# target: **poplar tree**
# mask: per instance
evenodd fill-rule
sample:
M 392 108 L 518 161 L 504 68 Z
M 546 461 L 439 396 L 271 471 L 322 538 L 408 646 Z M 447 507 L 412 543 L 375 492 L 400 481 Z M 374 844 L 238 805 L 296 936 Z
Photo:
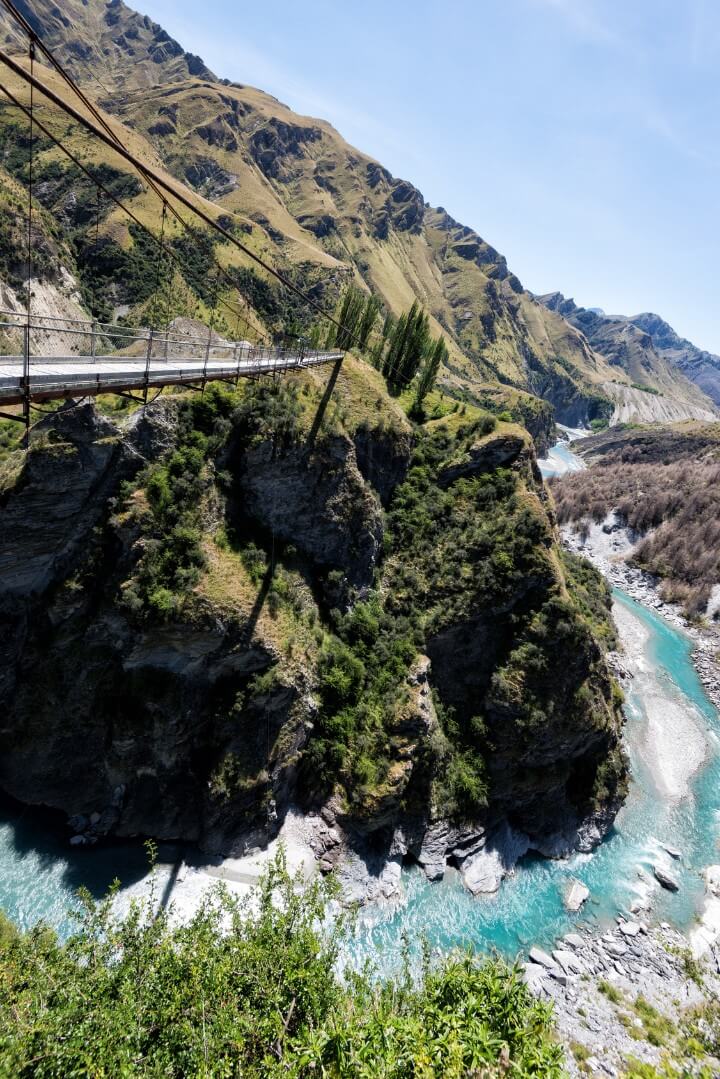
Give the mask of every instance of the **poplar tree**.
M 449 353 L 444 339 L 441 335 L 435 341 L 424 362 L 419 378 L 414 401 L 414 408 L 417 412 L 421 412 L 424 399 L 434 386 L 440 365 L 447 360 Z
M 358 331 L 359 347 L 364 351 L 367 349 L 370 337 L 379 313 L 381 305 L 379 300 L 372 292 L 366 299 L 364 310 L 361 317 Z
M 408 314 L 401 314 L 395 323 L 390 334 L 388 350 L 383 365 L 383 373 L 389 385 L 395 385 L 398 381 L 398 374 L 400 367 L 400 363 L 404 354 L 409 328 L 412 311 Z
M 340 325 L 337 329 L 335 339 L 335 347 L 340 350 L 346 350 L 356 343 L 359 335 L 359 327 L 365 307 L 365 298 L 363 292 L 351 285 L 346 289 L 337 319 Z
M 399 374 L 400 384 L 409 385 L 415 376 L 424 357 L 428 350 L 430 341 L 429 332 L 429 318 L 421 309 L 417 308 L 410 328 L 404 353 L 401 359 Z

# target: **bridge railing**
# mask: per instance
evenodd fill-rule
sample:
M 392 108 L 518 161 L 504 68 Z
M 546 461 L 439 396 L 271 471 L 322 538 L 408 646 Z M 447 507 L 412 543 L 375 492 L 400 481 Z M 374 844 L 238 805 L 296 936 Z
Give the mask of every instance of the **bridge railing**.
M 28 335 L 32 362 L 45 364 L 74 362 L 92 364 L 95 360 L 126 362 L 130 359 L 160 361 L 177 359 L 204 362 L 228 360 L 233 365 L 250 359 L 267 367 L 284 366 L 288 358 L 301 356 L 304 362 L 310 363 L 328 355 L 318 350 L 309 349 L 301 344 L 290 348 L 256 345 L 246 340 L 228 340 L 216 333 L 193 334 L 172 328 L 126 327 L 117 324 L 59 316 L 33 315 L 29 323 L 25 313 L 0 309 L 0 362 L 23 362 L 24 335 Z
M 252 343 L 245 341 L 229 341 L 216 334 L 195 334 L 177 331 L 170 328 L 126 327 L 115 324 L 57 316 L 33 315 L 29 324 L 33 357 L 51 363 L 54 356 L 61 356 L 65 360 L 69 351 L 90 362 L 97 357 L 109 360 L 115 358 L 124 360 L 132 356 L 160 359 L 181 354 L 186 358 L 204 359 L 209 347 L 211 356 L 219 358 L 233 355 L 237 347 L 253 348 Z M 0 310 L 0 354 L 6 356 L 15 339 L 20 347 L 22 334 L 29 325 L 25 313 Z M 2 337 L 6 340 L 3 348 Z
M 23 418 L 29 423 L 30 402 L 141 389 L 146 397 L 149 386 L 182 385 L 195 386 L 216 380 L 235 381 L 239 378 L 336 362 L 342 359 L 343 352 L 310 350 L 301 342 L 290 348 L 255 345 L 248 341 L 228 341 L 207 331 L 203 335 L 181 332 L 174 329 L 130 328 L 57 316 L 34 316 L 28 321 L 24 313 L 0 311 L 0 406 L 23 403 Z

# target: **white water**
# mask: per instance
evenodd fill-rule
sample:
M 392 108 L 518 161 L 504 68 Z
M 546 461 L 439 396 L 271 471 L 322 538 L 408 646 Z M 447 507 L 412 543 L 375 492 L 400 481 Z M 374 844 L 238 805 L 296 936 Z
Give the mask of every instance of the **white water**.
M 571 451 L 570 444 L 574 441 L 587 435 L 589 431 L 571 428 L 558 424 L 558 428 L 563 432 L 565 437 L 557 442 L 549 451 L 547 458 L 537 459 L 540 470 L 545 479 L 585 469 L 585 463 Z

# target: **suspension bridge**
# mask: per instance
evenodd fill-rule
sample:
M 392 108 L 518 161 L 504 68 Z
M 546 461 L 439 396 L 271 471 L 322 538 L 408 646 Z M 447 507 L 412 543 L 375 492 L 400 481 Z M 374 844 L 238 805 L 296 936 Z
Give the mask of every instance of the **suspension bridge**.
M 0 49 L 0 62 L 26 85 L 30 96 L 26 104 L 8 86 L 0 84 L 2 95 L 27 119 L 29 153 L 26 222 L 26 311 L 0 311 L 0 417 L 22 421 L 29 431 L 34 402 L 116 393 L 147 403 L 149 389 L 176 386 L 204 389 L 206 383 L 279 373 L 325 364 L 335 364 L 334 383 L 345 353 L 356 337 L 312 296 L 250 249 L 172 179 L 140 159 L 125 146 L 99 110 L 50 51 L 12 0 L 0 1 L 28 38 L 26 63 Z M 184 232 L 193 228 L 184 211 L 232 246 L 333 329 L 328 338 L 339 346 L 332 350 L 309 349 L 299 338 L 288 348 L 275 346 L 257 329 L 258 317 L 248 318 L 249 309 L 233 273 L 214 258 L 214 296 L 209 327 L 181 334 L 169 316 L 159 325 L 131 329 L 120 325 L 47 316 L 31 309 L 34 254 L 34 161 L 36 140 L 41 135 L 57 147 L 96 188 L 97 221 L 95 231 L 97 244 L 101 196 L 121 210 L 151 241 L 156 250 L 156 290 L 159 294 L 168 264 L 183 271 L 181 260 L 167 241 L 165 225 L 171 216 Z M 37 116 L 36 94 L 129 165 L 158 200 L 158 232 L 139 219 L 127 202 L 108 189 L 97 170 L 93 171 Z M 217 304 L 223 304 L 237 320 L 236 339 L 228 340 L 214 332 Z M 76 104 L 52 89 L 35 65 L 37 51 L 60 78 Z M 238 336 L 243 306 L 246 335 L 253 324 L 258 341 Z M 235 305 L 227 300 L 228 288 L 239 297 Z M 1 409 L 21 405 L 20 414 Z
M 24 313 L 0 311 L 0 334 L 21 344 L 17 354 L 0 354 L 0 406 L 62 398 L 92 396 L 105 393 L 124 394 L 175 385 L 201 389 L 210 381 L 237 382 L 238 378 L 264 375 L 338 362 L 343 359 L 344 352 L 306 349 L 300 344 L 290 348 L 256 345 L 247 340 L 227 341 L 210 332 L 202 335 L 149 328 L 131 329 L 97 322 L 39 316 L 28 321 Z M 40 341 L 43 354 L 34 355 L 32 345 Z

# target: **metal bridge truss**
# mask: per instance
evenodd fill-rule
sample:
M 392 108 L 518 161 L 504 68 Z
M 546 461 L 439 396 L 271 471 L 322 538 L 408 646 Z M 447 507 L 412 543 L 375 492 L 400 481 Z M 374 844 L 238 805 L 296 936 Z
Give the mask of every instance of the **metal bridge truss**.
M 236 382 L 241 377 L 256 376 L 342 361 L 344 352 L 309 350 L 300 344 L 287 348 L 255 345 L 246 340 L 229 341 L 210 331 L 202 335 L 180 332 L 172 325 L 163 331 L 150 328 L 128 328 L 113 324 L 36 315 L 29 320 L 24 312 L 0 311 L 0 406 L 23 404 L 21 414 L 0 412 L 1 416 L 28 424 L 32 402 L 69 397 L 75 398 L 106 393 L 132 395 L 134 390 L 142 393 L 140 400 L 146 401 L 149 388 L 182 385 L 202 389 L 210 381 Z

